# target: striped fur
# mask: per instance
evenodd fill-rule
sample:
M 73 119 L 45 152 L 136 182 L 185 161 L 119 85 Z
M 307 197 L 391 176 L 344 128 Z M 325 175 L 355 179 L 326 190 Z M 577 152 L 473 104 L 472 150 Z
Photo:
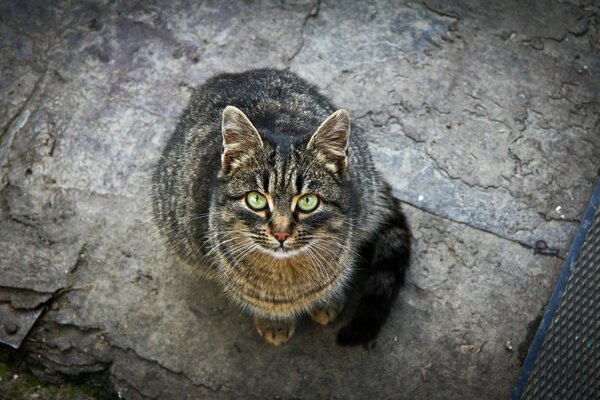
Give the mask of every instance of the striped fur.
M 343 298 L 360 260 L 368 256 L 372 272 L 365 284 L 365 290 L 355 318 L 339 333 L 339 344 L 358 344 L 374 339 L 386 319 L 407 267 L 410 248 L 409 231 L 397 201 L 374 167 L 366 143 L 355 129 L 349 136 L 348 112 L 338 110 L 313 87 L 290 72 L 265 69 L 238 74 L 221 74 L 209 80 L 195 92 L 187 109 L 167 145 L 154 175 L 152 188 L 154 217 L 169 249 L 185 263 L 200 273 L 214 277 L 230 299 L 255 316 L 268 320 L 291 320 Z M 299 212 L 295 205 L 306 192 L 318 195 L 320 202 L 316 210 L 309 213 Z M 268 202 L 267 210 L 257 211 L 250 208 L 245 199 L 247 192 L 263 193 Z M 281 246 L 272 232 L 285 228 L 289 236 Z M 359 249 L 369 249 L 362 256 Z

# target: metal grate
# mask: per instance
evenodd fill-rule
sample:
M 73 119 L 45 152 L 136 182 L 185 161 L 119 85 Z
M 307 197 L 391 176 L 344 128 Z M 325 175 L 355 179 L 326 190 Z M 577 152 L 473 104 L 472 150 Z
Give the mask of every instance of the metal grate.
M 566 399 L 600 399 L 600 353 L 597 348 L 600 344 L 600 208 L 598 206 L 577 259 L 571 266 L 570 274 L 549 328 L 544 338 L 541 348 L 531 372 L 521 399 L 525 400 L 540 399 Z

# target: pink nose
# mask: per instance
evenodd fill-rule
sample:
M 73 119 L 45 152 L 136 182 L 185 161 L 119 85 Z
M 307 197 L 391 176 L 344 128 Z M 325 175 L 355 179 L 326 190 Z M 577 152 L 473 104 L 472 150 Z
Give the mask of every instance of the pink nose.
M 273 234 L 277 239 L 279 241 L 282 243 L 290 236 L 290 233 L 286 232 L 274 232 Z

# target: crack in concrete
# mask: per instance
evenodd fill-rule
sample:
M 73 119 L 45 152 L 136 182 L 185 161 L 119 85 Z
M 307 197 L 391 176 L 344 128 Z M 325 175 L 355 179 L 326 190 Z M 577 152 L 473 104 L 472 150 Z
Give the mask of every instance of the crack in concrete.
M 422 3 L 425 9 L 434 13 L 441 16 L 451 18 L 458 20 L 461 20 L 460 16 L 449 11 L 447 11 L 441 10 L 430 4 L 426 1 L 423 1 Z
M 60 288 L 56 290 L 52 293 L 52 297 L 45 303 L 48 307 L 53 302 L 59 298 L 66 293 L 76 290 L 84 290 L 93 287 L 93 284 L 89 283 L 84 285 L 76 286 L 71 285 L 64 287 Z
M 320 8 L 321 4 L 321 0 L 317 0 L 311 7 L 308 13 L 304 19 L 301 29 L 300 39 L 301 39 L 299 47 L 291 54 L 287 61 L 287 68 L 289 69 L 291 64 L 298 54 L 300 53 L 304 46 L 305 42 L 305 30 L 309 20 L 317 18 Z
M 72 328 L 83 333 L 98 333 L 104 336 L 103 334 L 103 330 L 101 327 L 91 326 L 79 325 L 69 322 L 59 322 L 55 320 L 51 320 L 53 321 L 48 321 L 57 326 L 62 327 L 68 328 Z
M 362 116 L 354 118 L 357 120 L 368 117 L 373 126 L 378 127 L 387 125 L 390 121 L 395 120 L 402 128 L 402 132 L 404 136 L 413 142 L 423 146 L 422 153 L 432 162 L 434 166 L 442 175 L 448 179 L 458 181 L 471 188 L 479 188 L 484 190 L 495 189 L 499 189 L 504 188 L 499 185 L 483 185 L 469 182 L 463 179 L 462 177 L 453 175 L 446 167 L 442 166 L 438 160 L 434 157 L 426 147 L 427 141 L 417 139 L 411 135 L 397 117 L 389 114 L 387 121 L 382 125 L 374 122 L 372 116 L 375 113 L 371 110 Z
M 459 176 L 452 175 L 447 168 L 442 166 L 438 160 L 430 154 L 429 150 L 425 146 L 424 153 L 433 163 L 436 169 L 444 176 L 449 179 L 453 180 L 458 181 L 471 188 L 477 188 L 485 190 L 494 189 L 500 189 L 500 185 L 483 185 L 469 182 L 465 180 Z
M 576 223 L 578 224 L 582 221 L 578 220 L 580 219 L 570 218 L 552 217 L 543 212 L 539 211 L 538 210 L 537 214 L 546 221 L 549 222 L 557 221 L 560 222 Z
M 53 292 L 49 292 L 37 290 L 32 288 L 25 288 L 8 286 L 4 285 L 0 285 L 0 290 L 5 289 L 14 289 L 28 291 L 34 292 L 35 294 L 44 295 L 52 295 Z
M 423 212 L 442 219 L 451 222 L 466 226 L 472 229 L 490 234 L 500 239 L 514 243 L 526 248 L 533 250 L 538 254 L 550 256 L 558 258 L 564 261 L 566 259 L 559 254 L 552 252 L 545 253 L 545 252 L 535 251 L 539 250 L 536 246 L 526 242 L 514 239 L 507 237 L 488 229 L 479 226 L 473 225 L 468 222 L 457 220 L 444 215 L 438 214 L 433 211 L 426 208 L 420 206 L 414 203 L 404 199 L 400 199 L 401 203 L 408 205 Z
M 3 166 L 11 148 L 15 137 L 20 132 L 27 122 L 32 113 L 29 109 L 31 105 L 45 86 L 47 73 L 43 73 L 36 81 L 33 88 L 15 115 L 9 121 L 6 127 L 0 133 L 0 167 Z
M 78 250 L 77 258 L 75 262 L 71 268 L 70 268 L 68 273 L 73 274 L 77 271 L 78 267 L 86 261 L 87 253 L 87 242 L 84 242 L 80 248 L 79 252 Z
M 55 358 L 51 358 L 48 353 L 40 351 L 36 354 L 40 357 L 38 358 L 43 358 L 47 362 L 59 366 L 65 369 L 70 369 L 74 368 L 87 370 L 81 374 L 94 373 L 100 373 L 107 370 L 110 366 L 110 362 L 102 361 L 99 360 L 86 363 L 87 362 L 82 362 L 77 364 L 73 364 L 67 363 L 60 361 Z M 70 349 L 65 350 L 54 346 L 48 346 L 45 344 L 47 348 L 51 348 L 57 350 L 61 355 L 68 353 Z M 30 346 L 35 348 L 37 346 L 30 342 Z
M 109 374 L 115 381 L 124 386 L 128 389 L 133 391 L 143 398 L 153 400 L 158 399 L 160 395 L 153 396 L 145 394 L 139 389 L 134 386 L 125 379 L 117 375 L 110 371 Z M 119 399 L 124 398 L 122 392 L 115 388 Z
M 111 346 L 125 352 L 129 352 L 133 354 L 137 357 L 151 363 L 156 365 L 172 373 L 183 377 L 190 382 L 193 386 L 206 388 L 214 392 L 218 392 L 225 385 L 218 385 L 216 388 L 206 383 L 201 382 L 197 382 L 191 378 L 183 371 L 179 371 L 171 368 L 156 360 L 152 358 L 146 357 L 140 354 L 134 349 L 130 347 L 118 345 L 108 339 L 108 337 L 104 336 L 107 343 Z
M 36 224 L 34 219 L 26 215 L 20 215 L 12 214 L 8 217 L 13 221 L 27 227 L 33 229 L 36 235 L 40 241 L 44 243 L 48 247 L 50 247 L 56 243 L 40 231 L 40 227 Z

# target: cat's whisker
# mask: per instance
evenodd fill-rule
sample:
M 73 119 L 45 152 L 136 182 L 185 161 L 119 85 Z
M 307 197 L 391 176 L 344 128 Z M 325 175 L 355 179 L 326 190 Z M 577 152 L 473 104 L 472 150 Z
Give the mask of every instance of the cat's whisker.
M 235 237 L 223 240 L 222 238 L 235 233 L 239 235 L 240 231 L 225 231 L 216 233 L 207 239 L 209 241 L 211 240 L 216 241 L 215 245 L 205 254 L 202 256 L 201 261 L 206 261 L 218 251 L 221 246 L 228 243 L 232 242 L 236 240 L 243 240 L 243 237 Z M 210 269 L 211 268 L 215 267 L 217 263 L 215 260 L 212 260 L 209 265 Z M 241 231 L 242 234 L 246 231 Z M 215 259 L 218 261 L 218 258 Z
M 319 276 L 320 280 L 324 280 L 327 279 L 329 270 L 331 267 L 325 259 L 321 258 L 322 262 L 319 259 L 318 253 L 314 251 L 309 246 L 307 249 L 307 253 L 311 255 L 311 259 L 313 259 L 318 269 Z M 327 266 L 323 264 L 324 261 L 327 265 Z
M 191 216 L 186 220 L 185 220 L 187 223 L 191 222 L 195 220 L 209 218 L 212 214 L 213 216 L 217 215 L 221 216 L 225 216 L 227 212 L 224 210 L 220 210 L 222 211 L 215 211 L 203 213 L 196 214 Z
M 368 233 L 372 233 L 372 231 L 359 226 L 352 223 L 348 221 L 341 221 L 345 224 L 353 228 L 361 231 L 364 232 Z
M 205 212 L 207 213 L 203 213 L 191 216 L 188 220 L 187 218 L 187 222 L 190 222 L 197 219 L 207 218 L 210 217 L 211 213 L 209 212 Z
M 345 244 L 339 242 L 333 239 L 325 238 L 320 238 L 316 240 L 318 240 L 324 243 L 333 245 L 339 248 L 343 251 L 348 251 L 351 255 L 364 261 L 366 261 L 362 255 L 355 249 Z M 327 251 L 331 251 L 327 246 L 323 246 L 323 249 Z M 337 258 L 340 255 L 336 255 Z
M 326 267 L 325 271 L 325 275 L 322 279 L 326 279 L 327 277 L 332 275 L 333 271 L 335 271 L 335 264 L 331 264 L 338 260 L 339 255 L 333 253 L 327 250 L 324 246 L 318 244 L 314 246 L 314 253 L 316 257 L 320 258 Z M 329 254 L 328 258 L 325 254 Z M 319 249 L 321 251 L 315 251 Z
M 211 255 L 217 251 L 220 248 L 218 247 L 231 242 L 238 239 L 237 237 L 233 237 L 228 239 L 219 241 L 213 248 L 203 255 L 203 259 L 210 257 Z
M 227 256 L 231 257 L 235 257 L 231 260 L 234 266 L 235 266 L 238 260 L 243 259 L 248 250 L 255 247 L 256 246 L 252 241 L 248 240 L 237 247 L 233 250 L 229 252 L 225 252 Z
M 336 259 L 340 257 L 340 254 L 337 254 L 334 252 L 329 248 L 317 242 L 315 242 L 310 245 L 311 246 L 327 254 L 334 259 Z
M 216 257 L 214 259 L 209 266 L 209 268 L 214 268 L 218 266 L 220 262 L 220 261 L 224 260 L 225 262 L 229 263 L 229 261 L 226 255 L 233 256 L 239 252 L 244 250 L 247 243 L 245 243 L 241 245 L 243 246 L 234 247 L 234 250 L 229 253 L 225 254 L 227 251 L 226 249 Z M 218 246 L 214 246 L 216 251 L 220 250 Z

